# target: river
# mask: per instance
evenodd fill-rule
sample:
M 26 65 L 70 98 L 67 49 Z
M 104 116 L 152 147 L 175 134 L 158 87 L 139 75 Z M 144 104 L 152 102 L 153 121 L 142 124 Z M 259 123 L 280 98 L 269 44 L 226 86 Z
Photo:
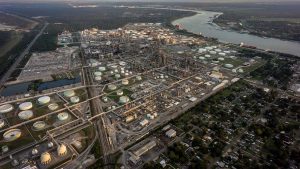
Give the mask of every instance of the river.
M 195 15 L 178 19 L 172 22 L 173 25 L 179 24 L 180 25 L 189 32 L 197 34 L 202 33 L 203 36 L 208 37 L 217 38 L 221 42 L 226 42 L 238 44 L 242 42 L 247 45 L 254 46 L 261 49 L 270 50 L 277 52 L 285 53 L 297 56 L 300 56 L 300 43 L 298 42 L 282 40 L 274 38 L 265 38 L 249 34 L 244 33 L 240 33 L 235 31 L 224 30 L 212 22 L 215 16 L 223 14 L 218 12 L 204 11 L 200 10 L 201 11 L 193 11 L 198 13 Z M 179 8 L 175 10 L 180 10 Z M 194 10 L 189 10 L 192 11 Z

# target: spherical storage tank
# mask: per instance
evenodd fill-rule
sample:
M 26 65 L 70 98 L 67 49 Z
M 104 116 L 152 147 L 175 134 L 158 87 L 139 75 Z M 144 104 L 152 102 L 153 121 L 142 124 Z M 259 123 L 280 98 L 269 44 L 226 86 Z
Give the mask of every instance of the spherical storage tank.
M 40 97 L 38 100 L 38 102 L 41 106 L 42 105 L 49 103 L 51 99 L 49 96 L 42 96 L 44 97 Z
M 33 117 L 33 112 L 30 110 L 24 110 L 26 111 L 21 111 L 18 115 L 19 118 L 23 120 L 27 120 Z
M 23 111 L 31 109 L 33 106 L 34 105 L 30 102 L 23 102 L 25 103 L 21 103 L 19 106 L 19 109 Z
M 2 114 L 3 113 L 7 113 L 13 110 L 13 106 L 10 104 L 3 104 L 5 105 L 1 105 L 0 108 L 0 113 Z
M 119 99 L 119 103 L 124 104 L 129 102 L 130 100 L 128 96 L 121 96 Z
M 51 156 L 48 152 L 44 152 L 41 156 L 40 159 L 42 164 L 46 165 L 47 164 L 51 162 Z
M 67 154 L 67 147 L 63 144 L 62 144 L 58 146 L 57 149 L 58 156 L 63 156 Z
M 80 100 L 81 99 L 77 96 L 74 96 L 70 98 L 71 103 L 78 103 Z
M 75 91 L 73 90 L 68 90 L 64 92 L 64 96 L 67 97 L 73 97 L 75 95 Z

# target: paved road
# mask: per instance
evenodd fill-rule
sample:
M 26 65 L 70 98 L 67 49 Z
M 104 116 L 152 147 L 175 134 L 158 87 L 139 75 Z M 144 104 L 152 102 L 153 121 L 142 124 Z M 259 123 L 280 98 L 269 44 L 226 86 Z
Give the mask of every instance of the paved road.
M 35 37 L 29 44 L 26 48 L 19 56 L 4 75 L 1 77 L 0 82 L 0 88 L 2 88 L 2 87 L 14 71 L 19 64 L 29 52 L 31 48 L 39 37 L 41 36 L 48 25 L 48 23 L 45 23 L 43 27 L 40 31 Z
M 105 117 L 101 116 L 94 124 L 96 125 L 96 130 L 98 134 L 98 138 L 100 143 L 103 156 L 104 168 L 105 169 L 109 169 L 114 167 L 108 164 L 112 164 L 113 160 L 110 153 L 111 153 L 113 147 L 112 146 L 109 141 L 109 137 L 107 131 L 105 127 L 105 122 L 103 118 Z M 84 68 L 86 69 L 83 69 L 85 85 L 90 85 L 92 86 L 87 88 L 89 98 L 93 98 L 93 97 L 97 96 L 97 90 L 93 85 L 93 78 L 89 68 Z M 101 107 L 99 98 L 97 98 L 90 101 L 90 105 L 93 117 L 94 116 L 98 114 L 103 113 L 102 106 Z M 87 65 L 86 60 L 87 60 L 84 56 L 83 52 L 81 52 L 82 56 L 82 61 L 83 65 Z

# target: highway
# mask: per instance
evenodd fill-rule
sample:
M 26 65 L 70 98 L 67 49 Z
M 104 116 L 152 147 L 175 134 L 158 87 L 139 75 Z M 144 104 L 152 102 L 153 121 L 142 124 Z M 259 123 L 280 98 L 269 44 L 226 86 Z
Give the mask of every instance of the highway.
M 29 52 L 31 48 L 39 37 L 43 34 L 44 31 L 47 27 L 49 23 L 45 22 L 43 27 L 35 37 L 28 45 L 24 51 L 19 55 L 15 61 L 3 76 L 1 77 L 0 82 L 0 88 L 2 88 L 5 83 L 9 78 L 14 71 L 17 67 L 19 64 Z

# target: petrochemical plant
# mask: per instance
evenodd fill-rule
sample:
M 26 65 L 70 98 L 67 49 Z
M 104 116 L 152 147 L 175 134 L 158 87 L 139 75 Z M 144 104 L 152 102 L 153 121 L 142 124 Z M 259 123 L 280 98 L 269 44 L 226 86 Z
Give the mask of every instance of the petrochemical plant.
M 113 159 L 112 155 L 122 150 L 122 168 L 138 168 L 144 163 L 150 160 L 145 157 L 148 152 L 163 152 L 164 145 L 159 138 L 143 139 L 150 133 L 158 129 L 207 98 L 228 86 L 236 82 L 260 63 L 261 58 L 250 59 L 241 55 L 235 47 L 227 44 L 208 42 L 203 38 L 193 37 L 177 34 L 158 23 L 141 23 L 137 24 L 130 24 L 115 30 L 104 30 L 94 29 L 84 30 L 80 32 L 81 45 L 76 47 L 61 47 L 54 52 L 36 53 L 30 59 L 26 67 L 17 80 L 24 81 L 30 73 L 30 80 L 49 79 L 60 77 L 57 73 L 72 72 L 81 79 L 77 84 L 62 86 L 33 93 L 27 93 L 9 98 L 1 97 L 0 112 L 0 145 L 1 149 L 0 168 L 6 169 L 11 168 L 38 169 L 57 168 L 85 168 L 91 165 L 101 158 L 104 164 L 109 164 Z M 166 126 L 163 130 L 166 138 L 172 139 L 181 132 L 172 126 Z M 58 37 L 59 44 L 72 44 L 72 33 L 65 32 Z M 97 157 L 93 151 L 95 145 L 100 146 L 101 156 Z M 43 62 L 46 66 L 35 66 Z

